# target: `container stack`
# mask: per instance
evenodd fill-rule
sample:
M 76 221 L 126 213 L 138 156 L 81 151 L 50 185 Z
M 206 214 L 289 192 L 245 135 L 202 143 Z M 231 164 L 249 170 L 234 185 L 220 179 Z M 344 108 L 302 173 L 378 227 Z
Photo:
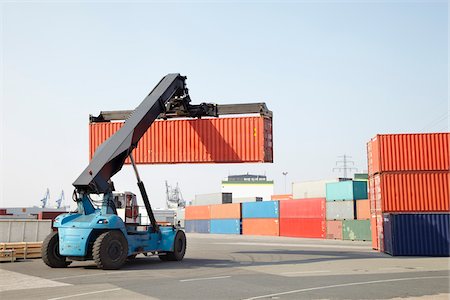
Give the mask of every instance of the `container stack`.
M 367 181 L 362 180 L 355 181 L 351 180 L 349 181 L 332 182 L 326 184 L 326 208 L 327 230 L 327 238 L 333 239 L 356 240 L 367 241 L 371 240 L 370 218 L 367 196 Z M 357 215 L 359 211 L 360 216 Z
M 279 236 L 279 201 L 263 201 L 261 202 L 250 202 L 242 203 L 242 235 L 258 235 Z
M 187 206 L 185 209 L 185 231 L 191 233 L 210 233 L 211 219 L 211 210 L 209 204 L 204 206 Z
M 210 226 L 210 234 L 241 234 L 241 204 L 237 203 L 238 204 L 225 204 L 211 205 L 210 208 L 211 217 Z
M 371 213 L 371 222 L 374 228 L 372 248 L 394 255 L 429 255 L 450 256 L 449 246 L 450 242 L 449 215 L 450 208 L 449 189 L 449 171 L 450 167 L 449 150 L 450 133 L 435 133 L 431 134 L 398 134 L 378 135 L 367 143 L 369 179 L 369 197 Z
M 279 202 L 280 212 L 280 236 L 295 237 L 318 238 L 325 238 L 326 234 L 326 227 L 325 198 L 312 198 L 308 199 L 290 200 L 281 201 Z

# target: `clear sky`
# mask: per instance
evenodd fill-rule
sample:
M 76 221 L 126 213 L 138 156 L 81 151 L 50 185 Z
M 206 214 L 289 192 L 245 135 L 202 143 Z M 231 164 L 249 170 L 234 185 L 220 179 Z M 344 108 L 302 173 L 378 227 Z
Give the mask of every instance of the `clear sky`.
M 164 180 L 179 184 L 186 199 L 192 199 L 195 194 L 219 192 L 221 180 L 228 175 L 245 172 L 262 173 L 275 180 L 275 192 L 284 193 L 283 171 L 289 172 L 287 182 L 336 177 L 343 174 L 331 171 L 339 154 L 351 155 L 359 171 L 367 170 L 366 142 L 377 133 L 448 132 L 448 1 L 322 1 L 229 3 L 208 1 L 159 3 L 142 1 L 131 4 L 118 2 L 47 2 L 39 3 L 21 2 L 5 2 L 1 4 L 2 97 L 1 102 L 1 191 L 0 206 L 25 206 L 38 205 L 48 186 L 54 201 L 63 188 L 68 202 L 73 188 L 72 183 L 88 164 L 88 115 L 104 110 L 131 109 L 137 106 L 160 79 L 167 73 L 176 72 L 187 76 L 191 96 L 196 102 L 207 101 L 219 103 L 265 102 L 274 113 L 274 164 L 140 166 L 141 175 L 155 207 L 163 207 L 165 202 Z M 132 169 L 128 166 L 113 178 L 117 190 L 138 191 Z

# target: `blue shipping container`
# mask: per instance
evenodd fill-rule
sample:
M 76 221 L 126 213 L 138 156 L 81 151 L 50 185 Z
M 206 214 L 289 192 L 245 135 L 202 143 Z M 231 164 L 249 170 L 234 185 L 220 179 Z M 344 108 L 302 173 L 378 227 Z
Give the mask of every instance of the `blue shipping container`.
M 242 218 L 279 218 L 279 201 L 263 201 L 261 202 L 248 202 L 242 203 Z
M 389 254 L 394 256 L 398 255 L 403 256 L 450 256 L 450 214 L 438 213 L 420 213 L 416 214 L 408 213 L 403 214 L 384 214 L 384 251 Z
M 368 199 L 367 186 L 367 181 L 342 181 L 340 182 L 326 183 L 326 201 L 351 200 Z
M 241 223 L 240 219 L 212 219 L 211 222 L 210 229 L 210 233 L 215 234 L 241 234 Z
M 185 232 L 192 233 L 209 233 L 210 231 L 210 220 L 185 220 Z

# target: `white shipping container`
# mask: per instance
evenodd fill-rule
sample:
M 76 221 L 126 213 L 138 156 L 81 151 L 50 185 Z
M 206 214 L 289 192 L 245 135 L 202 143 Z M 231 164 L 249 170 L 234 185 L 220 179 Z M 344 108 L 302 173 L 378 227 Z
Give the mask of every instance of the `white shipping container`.
M 296 182 L 292 183 L 292 189 L 293 199 L 314 198 L 326 198 L 326 183 L 337 182 L 340 180 L 338 179 L 328 179 L 326 180 L 318 180 L 314 181 Z
M 327 201 L 326 204 L 326 219 L 329 220 L 351 220 L 355 219 L 355 215 L 356 205 L 355 201 L 351 200 L 353 201 Z
M 201 194 L 195 195 L 195 198 L 190 205 L 195 206 L 210 205 L 227 203 L 231 203 L 231 199 L 232 195 L 229 193 L 211 193 L 209 194 Z

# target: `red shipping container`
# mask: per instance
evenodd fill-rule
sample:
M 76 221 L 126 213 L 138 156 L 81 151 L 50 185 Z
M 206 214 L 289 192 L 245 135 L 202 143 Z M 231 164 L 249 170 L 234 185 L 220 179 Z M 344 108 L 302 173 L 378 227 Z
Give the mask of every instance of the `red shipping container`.
M 322 218 L 280 218 L 280 236 L 294 237 L 315 238 L 325 238 L 326 234 L 326 220 Z
M 367 145 L 368 161 L 368 168 L 369 176 L 378 173 L 397 171 L 442 171 L 450 169 L 450 133 L 431 133 L 427 134 L 384 134 L 375 136 Z
M 371 208 L 375 208 L 375 212 L 425 212 L 450 211 L 450 197 L 449 190 L 450 180 L 449 171 L 439 172 L 420 172 L 384 173 L 375 175 L 369 181 L 369 185 L 373 185 L 373 187 L 369 186 L 369 190 L 374 189 L 374 195 L 369 194 L 371 203 Z
M 6 215 L 7 214 L 7 210 L 5 209 L 0 209 L 0 215 Z
M 42 211 L 38 213 L 38 220 L 44 220 L 48 219 L 53 220 L 58 216 L 61 214 L 66 213 L 64 212 L 46 211 Z
M 273 162 L 272 127 L 272 118 L 259 116 L 257 117 L 213 118 L 191 119 L 161 120 L 155 121 L 142 138 L 133 153 L 136 163 L 141 164 L 202 163 L 231 163 L 254 162 Z M 118 130 L 125 123 L 121 122 L 107 122 L 105 123 L 90 123 L 89 128 L 89 154 L 91 159 L 98 146 Z M 128 158 L 125 163 L 130 163 Z
M 247 218 L 242 220 L 242 235 L 258 235 L 275 236 L 279 236 L 279 220 L 276 218 Z
M 187 206 L 185 209 L 185 220 L 207 220 L 211 219 L 211 215 L 210 206 L 206 205 L 207 206 Z
M 369 220 L 371 217 L 371 211 L 370 200 L 357 200 L 356 203 L 356 218 L 359 220 Z
M 343 238 L 342 220 L 335 220 L 331 221 L 327 221 L 326 224 L 327 235 L 326 236 L 327 239 L 337 239 L 342 240 Z
M 291 200 L 293 199 L 292 194 L 280 194 L 276 195 L 271 195 L 271 200 L 274 201 L 287 200 Z
M 326 198 L 309 198 L 307 199 L 292 200 L 280 201 L 280 218 L 309 218 L 326 219 Z

